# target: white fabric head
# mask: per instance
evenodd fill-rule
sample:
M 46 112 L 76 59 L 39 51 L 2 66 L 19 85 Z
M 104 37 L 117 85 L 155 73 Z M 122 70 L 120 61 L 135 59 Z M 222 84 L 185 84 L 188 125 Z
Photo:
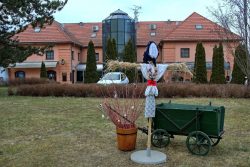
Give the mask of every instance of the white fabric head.
M 168 65 L 166 64 L 157 64 L 157 75 L 155 80 L 158 81 L 164 74 L 166 70 Z M 148 64 L 142 63 L 144 64 L 140 64 L 141 66 L 141 70 L 142 74 L 145 79 L 149 80 L 151 78 L 148 78 L 148 68 L 151 66 Z
M 158 50 L 156 45 L 154 42 L 150 44 L 149 50 L 149 54 L 151 58 L 155 58 L 156 59 L 158 55 Z

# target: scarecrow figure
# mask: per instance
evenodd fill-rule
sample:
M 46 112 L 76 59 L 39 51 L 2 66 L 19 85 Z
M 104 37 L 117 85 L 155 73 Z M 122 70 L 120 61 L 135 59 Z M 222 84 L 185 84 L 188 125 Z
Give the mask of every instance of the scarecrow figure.
M 167 65 L 156 65 L 156 60 L 158 56 L 159 52 L 158 51 L 157 46 L 154 41 L 150 41 L 147 46 L 147 48 L 145 52 L 144 53 L 143 64 L 141 64 L 141 70 L 144 78 L 147 79 L 147 87 L 145 91 L 146 100 L 145 105 L 145 117 L 148 118 L 148 134 L 147 151 L 147 155 L 150 156 L 151 152 L 150 153 L 151 141 L 151 129 L 152 117 L 155 117 L 155 97 L 158 96 L 158 90 L 156 86 L 157 81 L 161 78 L 165 71 L 167 67 Z

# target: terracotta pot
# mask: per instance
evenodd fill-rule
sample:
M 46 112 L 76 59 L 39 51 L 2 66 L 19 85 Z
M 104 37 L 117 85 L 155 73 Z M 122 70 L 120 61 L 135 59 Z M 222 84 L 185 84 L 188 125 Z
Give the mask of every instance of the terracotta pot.
M 116 130 L 117 134 L 117 139 L 118 149 L 124 151 L 130 151 L 135 149 L 136 143 L 137 132 L 137 128 L 128 128 L 130 129 L 118 128 L 117 126 Z

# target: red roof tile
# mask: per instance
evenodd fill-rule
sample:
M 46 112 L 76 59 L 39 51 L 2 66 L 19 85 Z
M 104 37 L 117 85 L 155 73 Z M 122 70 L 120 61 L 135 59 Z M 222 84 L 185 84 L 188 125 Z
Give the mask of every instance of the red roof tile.
M 84 46 L 88 46 L 89 41 L 92 40 L 95 46 L 102 46 L 102 23 L 98 22 L 94 23 L 65 23 L 64 25 L 67 30 L 72 34 L 74 35 L 74 37 L 78 39 L 83 45 Z M 98 31 L 94 32 L 93 31 L 93 26 L 98 26 Z M 95 34 L 96 36 L 94 37 L 90 37 Z
M 145 22 L 141 22 L 137 23 L 137 45 L 147 45 L 148 41 L 154 41 L 157 43 L 159 43 L 163 38 L 164 37 L 172 31 L 173 31 L 174 28 L 176 28 L 177 24 L 181 23 L 178 21 L 147 21 Z M 151 30 L 150 25 L 154 24 L 156 25 L 156 29 L 155 30 Z M 151 36 L 151 32 L 155 32 L 155 36 Z
M 30 26 L 24 31 L 16 35 L 17 39 L 22 43 L 75 43 L 81 45 L 81 43 L 76 39 L 64 28 L 63 24 L 57 23 L 59 22 L 54 21 L 51 25 L 47 25 L 44 29 L 43 27 L 40 32 L 35 32 L 34 28 L 31 26 Z
M 221 40 L 224 35 L 225 38 L 224 28 L 206 18 L 202 16 L 195 12 L 192 14 L 180 24 L 170 33 L 165 36 L 162 40 L 167 41 L 202 41 L 202 40 L 206 41 L 217 40 Z M 201 25 L 203 29 L 196 29 L 196 25 Z M 239 38 L 236 34 L 232 34 L 234 37 Z M 220 33 L 217 32 L 220 31 Z
M 216 30 L 220 29 L 220 30 L 224 29 L 222 27 L 206 18 L 194 12 L 188 18 L 183 21 L 146 21 L 137 23 L 137 45 L 141 45 L 143 46 L 147 45 L 148 41 L 154 41 L 159 44 L 162 41 L 189 41 L 220 40 L 221 37 Z M 55 21 L 54 21 L 52 25 L 47 26 L 38 33 L 37 34 L 31 26 L 30 26 L 23 32 L 16 35 L 20 41 L 20 42 L 27 43 L 75 43 L 84 47 L 86 47 L 91 39 L 96 47 L 102 47 L 102 22 L 90 23 L 67 23 L 61 24 Z M 197 25 L 202 25 L 203 29 L 198 30 L 194 27 Z M 93 26 L 98 26 L 98 31 L 93 32 Z M 151 25 L 156 25 L 156 29 L 151 29 Z M 155 36 L 152 36 L 151 33 L 155 33 Z M 232 34 L 236 37 L 239 38 L 236 34 Z

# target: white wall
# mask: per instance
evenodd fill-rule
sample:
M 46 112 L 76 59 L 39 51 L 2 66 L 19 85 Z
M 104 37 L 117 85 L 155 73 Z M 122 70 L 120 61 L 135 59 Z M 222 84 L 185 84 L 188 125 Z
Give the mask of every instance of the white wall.
M 2 81 L 6 81 L 4 82 L 8 81 L 8 70 L 2 67 L 0 67 L 0 83 Z

